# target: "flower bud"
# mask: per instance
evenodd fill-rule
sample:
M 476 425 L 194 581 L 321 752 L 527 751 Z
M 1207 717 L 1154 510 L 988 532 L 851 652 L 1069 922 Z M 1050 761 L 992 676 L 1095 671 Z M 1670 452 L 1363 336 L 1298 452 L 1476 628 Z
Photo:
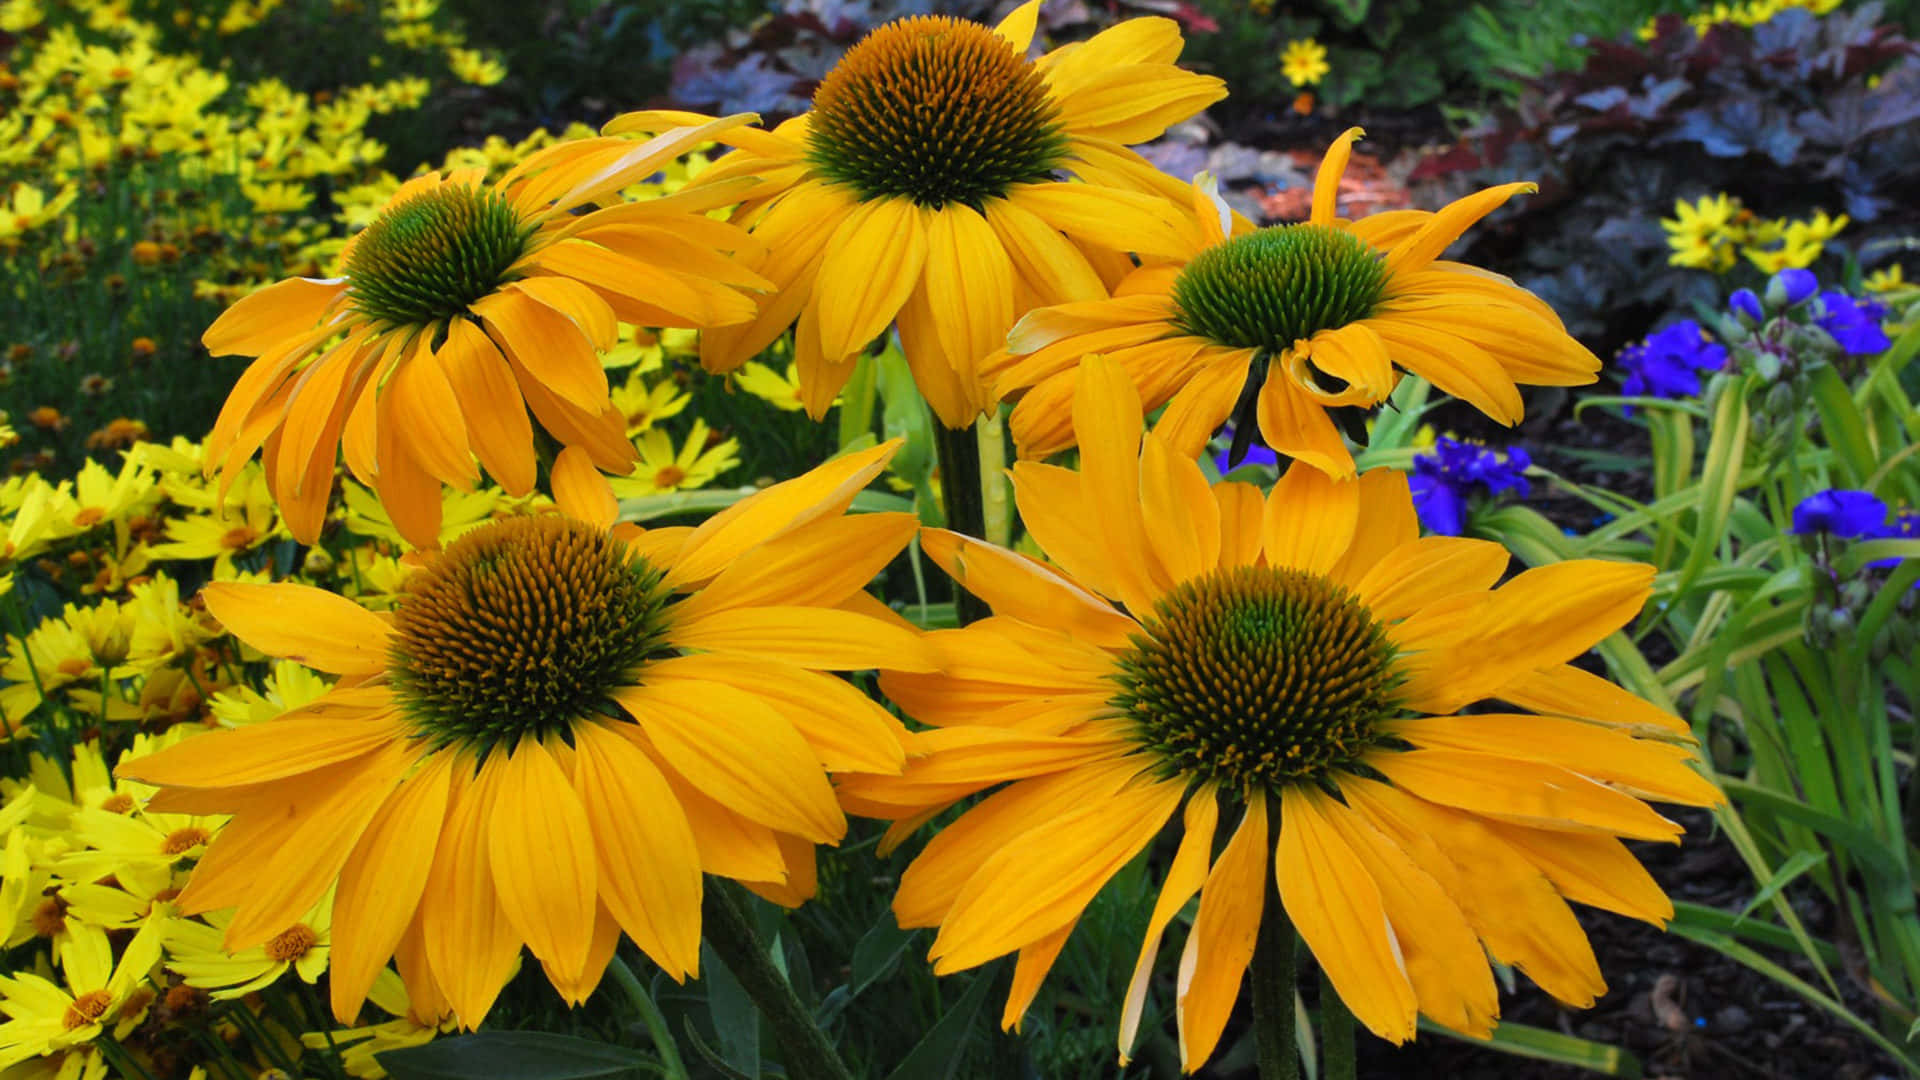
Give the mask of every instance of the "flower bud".
M 1729 307 L 1742 325 L 1750 329 L 1757 328 L 1765 319 L 1758 295 L 1750 289 L 1742 288 L 1732 294 L 1729 301 Z
M 1811 271 L 1797 268 L 1790 268 L 1777 272 L 1766 285 L 1765 298 L 1767 307 L 1776 310 L 1797 306 L 1811 297 L 1818 288 L 1817 279 Z

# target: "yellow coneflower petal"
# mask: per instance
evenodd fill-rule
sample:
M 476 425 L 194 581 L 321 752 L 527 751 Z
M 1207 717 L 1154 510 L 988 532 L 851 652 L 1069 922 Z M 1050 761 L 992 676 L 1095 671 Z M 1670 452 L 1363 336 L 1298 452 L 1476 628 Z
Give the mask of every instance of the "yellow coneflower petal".
M 1151 16 L 1124 20 L 1105 29 L 1079 45 L 1054 51 L 1038 61 L 1037 65 L 1045 74 L 1049 88 L 1057 95 L 1071 93 L 1106 71 L 1118 66 L 1154 63 L 1171 64 L 1184 47 L 1180 27 L 1173 19 Z
M 1373 566 L 1399 547 L 1419 538 L 1420 526 L 1406 474 L 1394 469 L 1376 469 L 1360 474 L 1358 478 L 1358 517 L 1354 535 L 1345 552 L 1328 573 L 1330 580 L 1352 589 L 1371 572 Z M 1376 610 L 1374 618 L 1383 619 Z
M 1029 48 L 1037 28 L 1038 13 L 1043 0 L 1028 0 L 1011 10 L 993 29 L 993 33 L 1001 38 L 1016 51 L 1024 54 Z
M 1477 752 L 1496 752 L 1510 757 L 1553 764 L 1599 781 L 1643 799 L 1712 806 L 1725 798 L 1713 783 L 1689 766 L 1696 754 L 1689 748 L 1671 743 L 1636 739 L 1607 727 L 1582 721 L 1532 715 L 1487 713 L 1468 716 L 1408 718 L 1391 722 L 1390 729 L 1416 746 Z
M 483 331 L 466 319 L 451 321 L 446 339 L 438 355 L 461 408 L 473 419 L 467 430 L 470 446 L 493 480 L 511 495 L 522 495 L 533 489 L 537 471 L 531 423 L 509 367 Z
M 754 234 L 765 246 L 767 255 L 751 262 L 752 268 L 777 289 L 751 321 L 704 331 L 701 336 L 701 362 L 708 371 L 722 373 L 736 369 L 777 339 L 795 321 L 811 294 L 826 245 L 857 204 L 851 198 L 830 186 L 814 182 L 799 186 L 777 204 L 755 225 Z
M 1539 762 L 1516 761 L 1500 755 L 1436 749 L 1371 755 L 1367 761 L 1395 784 L 1428 801 L 1522 825 L 1549 829 L 1601 831 L 1643 840 L 1674 841 L 1684 830 L 1635 798 L 1572 772 Z
M 664 759 L 692 784 L 748 819 L 778 831 L 791 832 L 815 842 L 838 842 L 846 827 L 829 782 L 816 763 L 810 748 L 784 717 L 756 697 L 722 684 L 704 683 L 697 695 L 635 687 L 616 692 L 615 699 L 635 718 Z
M 843 512 L 860 490 L 879 474 L 902 441 L 892 440 L 877 446 L 849 454 L 766 489 L 709 518 L 689 535 L 677 560 L 667 573 L 666 584 L 678 588 L 704 582 L 716 576 L 748 550 L 819 518 Z
M 478 775 L 455 787 L 421 906 L 423 944 L 437 983 L 465 1029 L 479 1026 L 519 959 L 522 943 L 503 911 L 494 885 L 487 832 L 493 793 L 505 764 L 504 755 L 493 755 L 481 766 Z
M 1385 400 L 1393 391 L 1397 378 L 1385 343 L 1365 321 L 1316 334 L 1312 340 L 1312 362 L 1321 370 L 1344 381 L 1372 401 Z
M 1583 929 L 1547 877 L 1477 818 L 1441 808 L 1386 785 L 1355 778 L 1342 780 L 1342 794 L 1357 811 L 1394 840 L 1421 867 L 1447 888 L 1497 961 L 1518 968 L 1556 999 L 1583 1008 L 1607 989 Z
M 1026 290 L 1016 305 L 1023 312 L 1044 305 L 1097 300 L 1106 297 L 1107 289 L 1085 255 L 1035 215 L 1001 198 L 985 201 L 985 216 L 1012 265 L 1019 290 Z
M 1428 265 L 1470 227 L 1516 194 L 1538 190 L 1538 186 L 1530 182 L 1516 182 L 1488 188 L 1456 200 L 1437 212 L 1414 233 L 1387 253 L 1385 264 L 1390 273 L 1418 271 Z
M 1001 1017 L 1001 1029 L 1020 1033 L 1025 1014 L 1077 923 L 1076 919 L 1060 929 L 1018 950 L 1014 974 Z
M 648 668 L 649 685 L 718 683 L 758 694 L 784 716 L 808 744 L 823 767 L 837 771 L 898 773 L 906 761 L 901 741 L 907 732 L 897 719 L 856 688 L 842 680 L 791 666 L 739 658 L 706 654 L 665 659 Z
M 1069 237 L 1106 247 L 1109 237 L 1123 236 L 1131 250 L 1145 256 L 1173 257 L 1189 254 L 1199 247 L 1197 230 L 1179 219 L 1178 215 L 1156 196 L 1090 185 L 1050 183 L 1018 186 L 1007 196 L 1011 203 L 1035 215 Z
M 1364 130 L 1356 126 L 1347 129 L 1335 138 L 1318 167 L 1313 187 L 1310 222 L 1316 225 L 1332 225 L 1336 218 L 1338 189 L 1351 155 L 1353 142 L 1364 136 Z
M 1409 658 L 1404 698 L 1411 707 L 1427 713 L 1447 714 L 1493 693 L 1500 685 L 1530 670 L 1566 662 L 1585 652 L 1596 641 L 1621 627 L 1639 613 L 1651 591 L 1654 568 L 1644 564 L 1577 560 L 1530 569 L 1488 594 L 1476 616 L 1482 622 L 1474 641 Z
M 1236 352 L 1229 352 L 1208 361 L 1172 398 L 1154 426 L 1154 432 L 1182 453 L 1197 458 L 1214 434 L 1232 415 L 1247 377 L 1249 359 Z
M 845 219 L 825 246 L 821 273 L 840 285 L 830 290 L 817 290 L 810 302 L 819 311 L 822 352 L 829 362 L 837 362 L 865 347 L 894 320 L 923 271 L 929 252 L 927 213 L 905 199 L 880 199 L 860 204 Z
M 963 886 L 1007 841 L 1089 803 L 1106 799 L 1127 783 L 1138 770 L 1119 763 L 1103 763 L 1070 768 L 995 792 L 968 810 L 951 825 L 941 830 L 904 872 L 892 906 L 900 926 L 908 928 L 934 926 L 944 919 Z
M 397 367 L 378 405 L 398 416 L 414 420 L 406 427 L 408 448 L 427 473 L 439 481 L 463 491 L 470 491 L 479 478 L 469 446 L 469 434 L 459 403 L 444 369 L 431 350 L 429 340 L 423 337 L 409 356 Z
M 902 670 L 934 670 L 939 664 L 915 632 L 852 612 L 804 606 L 765 606 L 718 611 L 674 623 L 674 644 L 686 649 L 716 651 L 792 664 L 806 669 L 857 670 L 887 666 Z
M 600 895 L 620 926 L 651 959 L 676 980 L 698 975 L 702 883 L 699 851 L 684 812 L 664 776 L 631 742 L 594 723 L 577 727 L 574 786 L 591 824 Z M 644 830 L 633 826 L 645 821 Z
M 1158 139 L 1171 127 L 1226 96 L 1225 83 L 1217 78 L 1194 74 L 1164 62 L 1112 67 L 1080 83 L 1069 92 L 1057 94 L 1063 122 L 1078 138 L 1107 140 L 1128 146 Z M 1097 37 L 1080 47 L 1089 52 L 1097 48 Z M 1127 26 L 1150 20 L 1136 18 L 1120 25 Z M 1178 49 L 1178 30 L 1174 38 Z
M 944 974 L 973 967 L 1045 937 L 1076 919 L 1100 888 L 1150 841 L 1178 805 L 1184 789 L 1178 782 L 1145 782 L 1032 829 L 989 859 L 961 890 L 930 951 L 937 973 Z
M 1262 918 L 1273 848 L 1269 838 L 1267 802 L 1263 794 L 1257 794 L 1247 801 L 1245 816 L 1214 863 L 1202 887 L 1199 909 L 1181 957 L 1176 1010 L 1183 1069 L 1190 1070 L 1211 1056 L 1234 1006 L 1244 974 L 1253 956 Z
M 571 972 L 583 968 L 591 945 L 598 886 L 593 834 L 584 808 L 564 773 L 538 739 L 528 737 L 511 752 L 494 788 L 493 808 L 488 825 L 489 862 L 502 913 L 537 958 L 559 970 Z
M 1261 556 L 1261 536 L 1265 511 L 1265 495 L 1256 485 L 1236 482 L 1226 482 L 1213 485 L 1213 493 L 1220 510 L 1222 545 L 1219 565 L 1223 568 L 1253 565 Z
M 1084 735 L 1058 736 L 983 727 L 963 727 L 912 733 L 907 740 L 908 764 L 901 776 L 854 774 L 842 777 L 842 791 L 858 797 L 883 797 L 891 801 L 908 800 L 922 805 L 962 798 L 1002 780 L 1041 775 L 1119 758 L 1124 747 L 1111 738 Z
M 1139 447 L 1142 428 L 1139 397 L 1119 365 L 1103 357 L 1089 357 L 1083 364 L 1074 403 L 1074 425 L 1081 441 L 1081 482 L 1089 510 L 1100 524 L 1108 549 L 1106 562 L 1119 597 L 1133 611 L 1150 611 L 1154 599 L 1173 584 L 1150 559 L 1139 497 Z
M 1087 590 L 1031 559 L 947 530 L 925 529 L 920 532 L 923 553 L 997 613 L 1044 625 L 1059 626 L 1091 643 L 1109 647 L 1123 647 L 1138 625 Z M 1046 618 L 1030 617 L 1045 612 Z
M 150 784 L 181 788 L 219 789 L 274 782 L 367 754 L 393 739 L 398 729 L 390 709 L 358 715 L 341 715 L 339 708 L 310 709 L 307 715 L 286 717 L 234 730 L 217 758 L 181 744 L 126 762 L 123 775 Z
M 443 753 L 430 756 L 418 772 L 403 782 L 376 814 L 342 869 L 333 907 L 334 928 L 330 960 L 330 1003 L 336 1021 L 353 1024 L 367 993 L 413 921 L 430 872 L 446 814 L 454 757 Z
M 1301 938 L 1313 952 L 1336 992 L 1362 1023 L 1377 1036 L 1400 1045 L 1415 1034 L 1417 1000 L 1380 890 L 1358 856 L 1327 820 L 1315 795 L 1294 786 L 1282 791 L 1281 832 L 1277 853 L 1278 885 L 1282 903 Z
M 760 545 L 749 559 L 739 560 L 678 606 L 678 618 L 688 619 L 736 608 L 776 605 L 832 605 L 863 589 L 890 560 L 907 545 L 918 527 L 917 518 L 910 513 L 874 513 L 822 518 Z
M 263 355 L 282 344 L 290 327 L 303 331 L 319 322 L 348 286 L 344 279 L 289 278 L 245 296 L 226 309 L 203 334 L 202 343 L 213 356 L 238 354 Z
M 576 1007 L 585 1003 L 597 988 L 617 948 L 622 931 L 618 922 L 603 901 L 597 905 L 586 956 L 578 968 L 562 969 L 542 960 L 543 972 L 562 1000 L 570 1006 Z
M 1268 566 L 1296 569 L 1324 575 L 1338 562 L 1352 541 L 1359 518 L 1359 484 L 1351 480 L 1339 480 L 1316 468 L 1294 465 L 1281 477 L 1268 497 L 1262 523 L 1262 549 Z
M 503 292 L 482 299 L 472 306 L 491 332 L 532 375 L 561 398 L 584 410 L 596 410 L 607 400 L 608 390 L 605 372 L 594 351 L 594 344 L 576 324 L 564 315 L 518 294 Z
M 1280 364 L 1272 364 L 1258 395 L 1256 417 L 1262 438 L 1275 450 L 1337 477 L 1351 477 L 1356 469 L 1345 443 L 1325 410 L 1289 377 Z
M 778 880 L 785 872 L 785 865 L 773 830 L 736 813 L 706 794 L 676 771 L 654 750 L 643 747 L 643 751 L 660 769 L 682 810 L 695 839 L 702 871 L 745 881 Z M 622 732 L 632 742 L 634 737 Z
M 1566 899 L 1648 922 L 1663 929 L 1675 914 L 1672 902 L 1635 856 L 1616 838 L 1528 828 L 1490 820 L 1486 827 L 1540 868 Z
M 619 517 L 619 505 L 607 480 L 595 467 L 586 452 L 577 446 L 567 446 L 556 457 L 550 477 L 554 500 L 564 514 L 602 529 L 609 528 Z
M 1207 878 L 1218 814 L 1217 794 L 1211 789 L 1204 789 L 1190 797 L 1184 812 L 1181 840 L 1166 875 L 1149 920 L 1124 1001 L 1117 1042 L 1122 1067 L 1128 1063 L 1142 1016 L 1154 962 L 1168 924 L 1186 905 Z
M 1147 536 L 1155 561 L 1174 582 L 1201 575 L 1218 564 L 1221 541 L 1219 511 L 1204 474 L 1192 457 L 1178 455 L 1154 432 L 1148 432 L 1141 440 L 1139 497 Z
M 1475 343 L 1408 320 L 1403 324 L 1389 313 L 1374 321 L 1373 329 L 1393 350 L 1397 361 L 1408 370 L 1429 380 L 1439 390 L 1468 402 L 1497 421 L 1509 425 L 1517 423 L 1525 410 L 1517 387 L 1496 361 Z
M 1404 619 L 1439 601 L 1464 594 L 1480 595 L 1497 583 L 1511 562 L 1511 553 L 1496 543 L 1468 538 L 1437 536 L 1417 538 L 1394 548 L 1375 561 L 1353 588 L 1356 596 L 1384 623 Z
M 978 381 L 976 361 L 1002 346 L 1015 319 L 1013 264 L 989 223 L 976 209 L 956 204 L 926 218 L 927 248 L 924 267 L 926 300 L 934 314 L 934 327 L 961 381 L 970 387 Z
M 1693 740 L 1691 729 L 1685 720 L 1609 682 L 1602 677 L 1569 665 L 1557 666 L 1525 673 L 1502 685 L 1497 693 L 1502 700 L 1543 713 L 1563 715 L 1629 729 L 1640 728 L 1644 733 L 1661 732 Z
M 787 833 L 775 832 L 775 841 L 784 863 L 784 874 L 777 880 L 743 880 L 743 884 L 756 895 L 782 907 L 796 908 L 815 897 L 818 886 L 816 848 L 813 843 Z
M 282 851 L 273 857 L 226 929 L 224 945 L 233 952 L 266 942 L 296 922 L 326 894 L 376 811 L 419 751 L 403 743 L 390 742 L 332 790 L 295 806 L 284 824 Z

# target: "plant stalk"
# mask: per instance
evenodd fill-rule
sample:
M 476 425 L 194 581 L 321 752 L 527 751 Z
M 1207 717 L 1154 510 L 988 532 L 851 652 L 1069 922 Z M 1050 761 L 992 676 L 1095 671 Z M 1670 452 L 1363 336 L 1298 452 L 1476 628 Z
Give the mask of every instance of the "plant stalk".
M 938 453 L 942 495 L 948 529 L 976 539 L 985 539 L 987 535 L 986 507 L 982 495 L 981 440 L 972 429 L 950 430 L 936 420 L 933 426 Z M 953 590 L 958 624 L 964 626 L 987 616 L 990 612 L 984 603 L 956 583 Z
M 768 1024 L 785 1060 L 787 1075 L 795 1080 L 853 1080 L 837 1052 L 769 956 L 739 898 L 736 886 L 730 881 L 708 877 L 702 905 L 704 938 L 739 983 Z
M 638 1012 L 653 1041 L 656 1052 L 660 1055 L 665 1080 L 689 1080 L 689 1075 L 664 1016 L 650 995 L 626 963 L 616 954 L 610 962 L 608 970 Z
M 1295 1022 L 1295 981 L 1297 937 L 1278 895 L 1275 876 L 1270 865 L 1265 877 L 1266 897 L 1251 967 L 1253 1022 L 1255 1033 L 1259 1080 L 1298 1080 L 1300 1074 Z
M 1320 979 L 1320 1040 L 1323 1047 L 1323 1080 L 1354 1080 L 1356 1073 L 1356 1059 L 1354 1017 L 1322 968 Z

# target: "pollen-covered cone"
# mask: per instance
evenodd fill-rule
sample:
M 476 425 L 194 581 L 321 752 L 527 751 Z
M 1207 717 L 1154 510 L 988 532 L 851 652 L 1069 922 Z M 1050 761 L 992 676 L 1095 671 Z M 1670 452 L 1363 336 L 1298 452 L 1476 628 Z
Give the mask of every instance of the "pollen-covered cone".
M 1297 464 L 1267 497 L 1248 484 L 1208 484 L 1195 462 L 1142 430 L 1140 401 L 1117 363 L 1088 360 L 1075 399 L 1083 472 L 1023 461 L 1012 470 L 1020 512 L 1052 566 L 950 532 L 926 530 L 923 550 L 994 611 L 968 628 L 930 634 L 942 672 L 883 672 L 882 691 L 929 730 L 909 735 L 903 775 L 848 778 L 840 790 L 848 811 L 896 821 L 889 844 L 960 800 L 986 795 L 932 839 L 903 875 L 893 908 L 902 927 L 938 926 L 931 957 L 942 974 L 1019 953 L 1004 1023 L 1017 1024 L 1077 921 L 1104 884 L 1175 820 L 1179 839 L 1149 922 L 1119 1026 L 1122 1056 L 1133 1043 L 1164 932 L 1197 892 L 1200 905 L 1177 966 L 1176 1001 L 1183 1066 L 1196 1069 L 1214 1050 L 1253 952 L 1270 873 L 1287 915 L 1351 1009 L 1372 1032 L 1397 1043 L 1413 1037 L 1417 1013 L 1455 1030 L 1486 1036 L 1499 1008 L 1487 957 L 1517 967 L 1561 1001 L 1586 1006 L 1605 986 L 1569 900 L 1663 924 L 1672 906 L 1617 837 L 1675 841 L 1682 831 L 1641 800 L 1705 805 L 1721 796 L 1698 772 L 1683 722 L 1570 663 L 1641 610 L 1654 576 L 1649 566 L 1584 560 L 1529 570 L 1502 584 L 1509 554 L 1491 542 L 1419 535 L 1404 476 L 1381 470 L 1342 482 Z
M 701 359 L 711 372 L 730 372 L 752 359 L 797 320 L 796 358 L 804 406 L 816 419 L 825 414 L 867 344 L 896 323 L 918 387 L 946 427 L 963 428 L 996 400 L 976 369 L 1022 313 L 1042 305 L 1099 300 L 1132 263 L 1126 252 L 1169 256 L 1199 242 L 1166 195 L 1180 186 L 1126 147 L 1153 139 L 1226 95 L 1223 82 L 1175 66 L 1184 42 L 1175 21 L 1158 17 L 1127 19 L 1089 39 L 1028 59 L 1041 2 L 1029 0 L 994 28 L 946 16 L 914 16 L 880 26 L 856 44 L 820 82 L 811 111 L 768 132 L 736 129 L 717 136 L 736 147 L 690 184 L 686 196 L 739 204 L 732 219 L 751 228 L 766 254 L 752 266 L 781 290 L 753 321 L 702 334 Z M 643 112 L 617 118 L 607 132 L 648 131 L 694 119 L 685 113 Z
M 696 528 L 610 529 L 611 497 L 578 479 L 591 468 L 563 453 L 554 486 L 565 515 L 503 519 L 467 533 L 411 575 L 391 617 L 305 585 L 212 584 L 203 592 L 210 612 L 248 645 L 342 677 L 326 695 L 273 721 L 207 735 L 123 766 L 124 774 L 161 787 L 149 808 L 232 814 L 178 899 L 185 914 L 236 906 L 224 943 L 236 952 L 272 940 L 332 889 L 331 990 L 335 1016 L 348 1023 L 391 956 L 422 1016 L 451 1008 L 466 1028 L 479 1025 L 527 946 L 568 1002 L 582 1002 L 596 986 L 622 931 L 676 980 L 698 973 L 702 872 L 736 878 L 774 901 L 796 905 L 812 893 L 814 844 L 838 842 L 845 828 L 828 772 L 897 772 L 903 762 L 901 725 L 857 689 L 826 672 L 891 665 L 927 671 L 935 664 L 923 638 L 861 590 L 914 534 L 911 514 L 845 514 L 853 496 L 884 468 L 897 442 L 832 461 L 744 500 Z
M 670 198 L 579 213 L 658 169 L 680 153 L 754 117 L 738 116 L 670 130 L 644 143 L 603 137 L 567 143 L 536 153 L 489 186 L 478 169 L 424 174 L 403 184 L 369 227 L 349 240 L 338 279 L 287 279 L 244 298 L 217 319 L 202 338 L 212 354 L 258 357 L 236 383 L 206 444 L 206 469 L 223 473 L 223 488 L 263 446 L 268 481 L 293 536 L 309 544 L 319 535 L 339 454 L 356 478 L 379 493 L 401 533 L 415 546 L 436 547 L 443 484 L 470 491 L 482 467 L 510 494 L 526 494 L 537 481 L 533 421 L 564 446 L 581 448 L 600 469 L 624 475 L 635 458 L 597 353 L 613 345 L 619 322 L 670 327 L 712 327 L 749 321 L 768 282 L 726 257 L 756 246 L 745 233 Z
M 1515 424 L 1523 415 L 1519 385 L 1582 385 L 1595 381 L 1601 362 L 1571 336 L 1548 305 L 1504 276 L 1438 257 L 1473 224 L 1531 184 L 1505 184 L 1465 196 L 1437 212 L 1398 209 L 1351 221 L 1336 217 L 1336 194 L 1358 127 L 1337 138 L 1318 169 L 1309 221 L 1257 229 L 1236 220 L 1207 188 L 1193 186 L 1191 218 L 1205 239 L 1172 261 L 1141 267 L 1118 286 L 1112 299 L 1052 306 L 1026 315 L 1008 336 L 1008 347 L 982 364 L 1002 396 L 1021 398 L 1009 421 L 1021 458 L 1041 458 L 1075 444 L 1071 405 L 1082 356 L 1101 352 L 1121 363 L 1149 411 L 1168 406 L 1156 429 L 1169 446 L 1192 457 L 1237 410 L 1241 430 L 1258 432 L 1271 448 L 1337 477 L 1351 477 L 1356 466 L 1329 409 L 1374 409 L 1390 395 L 1404 371 L 1416 374 L 1503 424 Z

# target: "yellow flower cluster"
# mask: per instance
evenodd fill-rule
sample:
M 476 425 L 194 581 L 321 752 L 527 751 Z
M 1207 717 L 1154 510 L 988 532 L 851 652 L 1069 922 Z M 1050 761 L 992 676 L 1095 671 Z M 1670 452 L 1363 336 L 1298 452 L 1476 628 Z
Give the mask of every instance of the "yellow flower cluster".
M 1707 270 L 1721 275 L 1731 271 L 1742 257 L 1766 275 L 1786 268 L 1807 268 L 1823 254 L 1825 244 L 1849 224 L 1848 216 L 1831 217 L 1823 210 L 1817 210 L 1813 216 L 1804 220 L 1760 218 L 1745 208 L 1738 198 L 1721 193 L 1691 202 L 1676 200 L 1675 217 L 1661 219 L 1672 251 L 1668 264 Z
M 1816 15 L 1825 15 L 1840 7 L 1846 0 L 1740 0 L 1734 3 L 1716 2 L 1706 9 L 1686 15 L 1686 21 L 1698 33 L 1703 34 L 1716 25 L 1756 26 L 1768 21 L 1781 12 L 1793 9 L 1805 9 Z M 1657 35 L 1657 19 L 1649 18 L 1636 32 L 1642 41 L 1652 41 Z

